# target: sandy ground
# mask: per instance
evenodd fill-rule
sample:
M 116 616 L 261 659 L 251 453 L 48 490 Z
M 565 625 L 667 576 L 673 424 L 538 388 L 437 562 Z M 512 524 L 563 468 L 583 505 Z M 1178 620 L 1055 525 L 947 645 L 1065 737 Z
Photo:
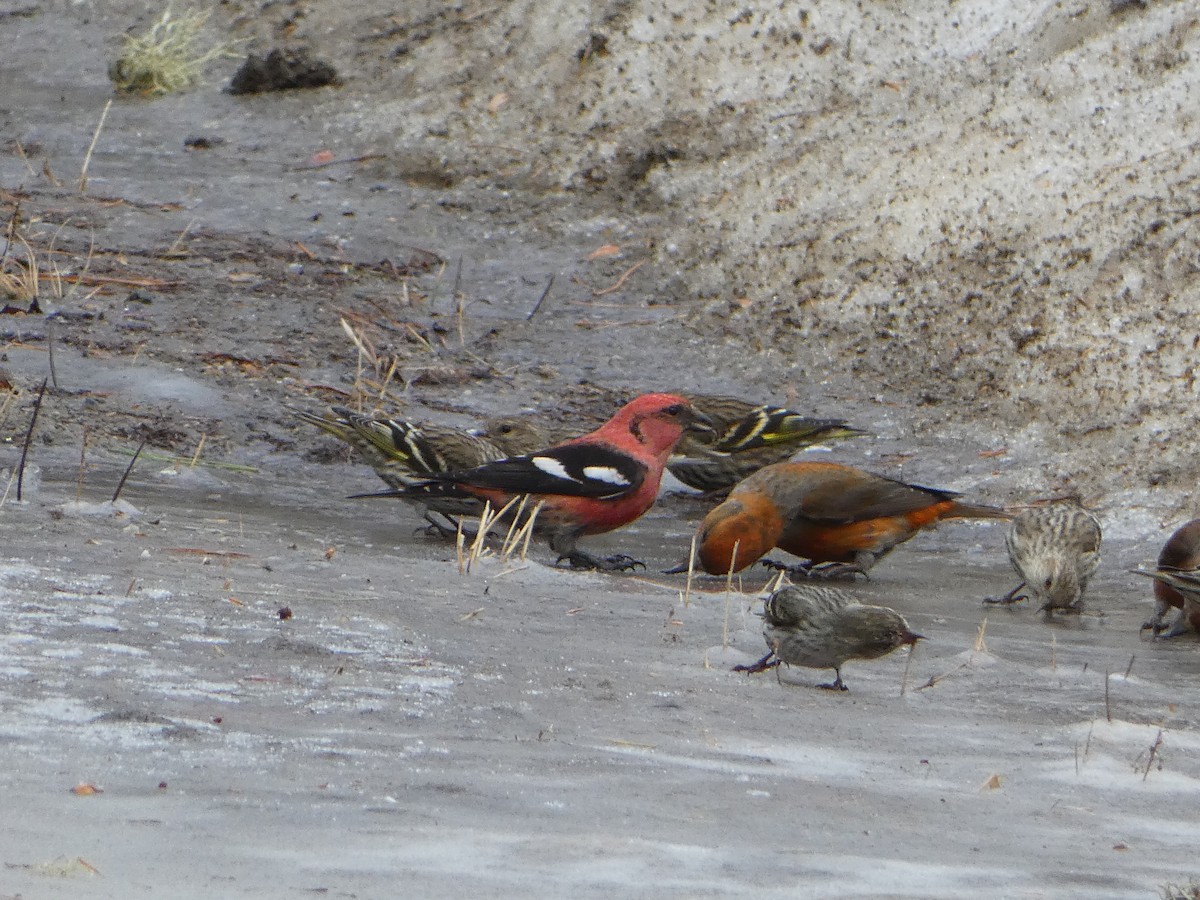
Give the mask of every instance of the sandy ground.
M 575 45 L 580 25 L 565 13 L 559 31 L 517 30 L 488 83 L 486 48 L 528 9 L 518 2 L 488 11 L 415 5 L 407 19 L 371 4 L 222 4 L 213 26 L 259 43 L 299 33 L 346 72 L 341 90 L 234 100 L 211 85 L 160 100 L 119 100 L 110 111 L 82 194 L 75 182 L 110 89 L 103 72 L 123 27 L 149 20 L 144 3 L 0 5 L 0 135 L 0 207 L 44 258 L 85 283 L 44 293 L 41 314 L 0 314 L 11 399 L 3 409 L 0 469 L 10 483 L 39 384 L 53 367 L 19 504 L 12 485 L 0 511 L 0 897 L 250 896 L 791 897 L 1152 897 L 1195 876 L 1193 797 L 1200 779 L 1196 643 L 1139 640 L 1150 592 L 1124 569 L 1152 558 L 1167 532 L 1190 516 L 1190 470 L 1159 425 L 1134 432 L 1122 414 L 1086 434 L 1087 409 L 1001 404 L 985 391 L 970 405 L 975 368 L 879 371 L 889 337 L 872 360 L 830 308 L 781 340 L 754 317 L 767 294 L 712 287 L 713 265 L 739 258 L 741 286 L 769 277 L 760 226 L 730 210 L 728 243 L 713 238 L 714 219 L 688 220 L 686 186 L 751 163 L 731 152 L 742 115 L 770 115 L 737 97 L 712 108 L 727 124 L 680 159 L 663 147 L 706 124 L 685 117 L 636 153 L 593 122 L 574 144 L 561 105 L 613 84 L 590 76 L 544 95 L 553 71 L 515 90 L 521 48 Z M 999 526 L 953 522 L 899 549 L 854 590 L 899 609 L 928 640 L 913 655 L 847 666 L 848 695 L 813 689 L 829 673 L 798 670 L 748 679 L 728 670 L 763 653 L 753 609 L 764 575 L 736 586 L 704 581 L 684 605 L 681 579 L 655 573 L 682 558 L 702 504 L 673 495 L 636 525 L 588 544 L 646 558 L 648 572 L 619 577 L 554 570 L 544 547 L 521 563 L 488 557 L 461 573 L 452 547 L 419 534 L 414 510 L 342 499 L 379 482 L 288 411 L 380 395 L 384 375 L 353 348 L 342 319 L 394 368 L 385 401 L 411 417 L 467 424 L 488 413 L 547 406 L 569 415 L 611 410 L 611 392 L 671 387 L 740 393 L 850 420 L 876 436 L 840 446 L 834 458 L 1001 504 L 1081 488 L 1106 525 L 1105 561 L 1081 619 L 1047 624 L 1030 609 L 984 610 L 979 600 L 1012 586 Z M 659 39 L 645 9 L 621 3 L 583 16 L 615 39 L 604 64 L 647 73 L 714 27 L 714 14 Z M 1179 3 L 1098 15 L 1045 6 L 1037 22 L 1074 22 L 1074 44 L 1046 25 L 1033 49 L 1053 58 L 1138 20 L 1190 46 Z M 851 63 L 845 42 L 815 52 L 840 25 L 830 8 L 779 35 L 822 63 Z M 994 334 L 985 321 L 954 320 L 970 353 Z M 149 441 L 114 510 L 107 503 L 135 446 Z M 1194 278 L 1179 260 L 1171 300 L 1186 305 Z M 1150 68 L 1175 86 L 1184 63 L 1152 57 Z M 964 14 L 981 47 L 1004 30 Z M 925 284 L 962 270 L 926 259 Z M 738 66 L 712 64 L 747 94 Z M 196 136 L 220 139 L 209 151 L 184 148 Z M 854 195 L 863 216 L 871 178 Z

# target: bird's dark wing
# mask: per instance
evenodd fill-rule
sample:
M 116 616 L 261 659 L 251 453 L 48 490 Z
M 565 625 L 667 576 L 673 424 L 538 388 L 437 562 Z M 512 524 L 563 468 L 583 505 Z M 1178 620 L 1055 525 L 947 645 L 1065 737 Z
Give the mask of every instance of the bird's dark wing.
M 501 459 L 476 468 L 437 476 L 437 481 L 516 494 L 544 494 L 602 499 L 612 499 L 636 492 L 645 480 L 647 468 L 644 464 L 624 453 L 604 445 L 584 443 L 563 445 L 535 453 Z
M 960 496 L 954 492 L 909 484 L 880 476 L 870 478 L 850 477 L 843 479 L 831 479 L 805 496 L 800 507 L 803 516 L 814 520 L 841 523 L 870 520 L 874 518 L 903 515 Z

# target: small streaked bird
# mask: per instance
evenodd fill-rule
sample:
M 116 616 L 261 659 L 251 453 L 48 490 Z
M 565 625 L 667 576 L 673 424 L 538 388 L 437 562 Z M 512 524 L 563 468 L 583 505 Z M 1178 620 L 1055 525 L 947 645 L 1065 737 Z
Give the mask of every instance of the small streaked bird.
M 472 468 L 516 452 L 501 438 L 476 435 L 463 429 L 360 414 L 339 406 L 333 406 L 330 415 L 320 416 L 305 412 L 296 413 L 300 419 L 321 429 L 353 447 L 390 487 L 396 488 L 420 479 L 448 471 Z
M 320 416 L 301 411 L 296 416 L 350 445 L 391 489 L 401 490 L 419 481 L 451 471 L 464 470 L 543 446 L 541 429 L 522 417 L 514 417 L 510 425 L 490 435 L 478 435 L 459 428 L 356 413 L 344 407 L 333 406 L 330 414 Z M 474 498 L 428 498 L 423 515 L 434 531 L 452 537 L 457 531 L 457 517 L 480 515 L 484 503 Z M 446 518 L 442 522 L 432 517 L 434 512 Z
M 444 472 L 391 491 L 362 496 L 391 496 L 414 500 L 488 500 L 497 510 L 522 495 L 539 505 L 535 530 L 548 538 L 552 550 L 574 567 L 619 570 L 642 564 L 627 556 L 599 558 L 576 548 L 579 537 L 610 532 L 639 518 L 655 502 L 667 459 L 686 431 L 710 429 L 706 419 L 679 395 L 646 394 L 632 400 L 595 431 L 546 449 L 496 460 L 468 470 Z
M 761 672 L 783 663 L 811 668 L 833 668 L 836 676 L 833 682 L 818 687 L 843 691 L 848 689 L 841 676 L 841 666 L 849 660 L 867 660 L 879 658 L 905 645 L 911 646 L 924 637 L 912 632 L 902 616 L 890 608 L 860 603 L 850 592 L 832 586 L 816 585 L 792 585 L 778 589 L 764 601 L 763 632 L 769 652 L 753 665 L 735 667 L 734 671 L 753 673 Z
M 1040 603 L 1039 610 L 1049 614 L 1056 610 L 1079 613 L 1083 608 L 1083 593 L 1099 565 L 1102 529 L 1096 516 L 1073 501 L 1063 501 L 1024 510 L 1014 518 L 1006 537 L 1007 553 L 1022 582 L 1001 598 L 988 598 L 984 601 L 991 604 L 1009 604 L 1028 598 Z M 1020 593 L 1024 587 L 1029 595 Z
M 1200 580 L 1200 526 L 1200 519 L 1194 519 L 1177 529 L 1166 542 L 1160 552 L 1155 570 L 1130 570 L 1137 574 L 1154 578 L 1155 609 L 1152 618 L 1142 625 L 1142 630 L 1151 629 L 1154 635 L 1169 638 L 1191 631 L 1200 632 Z M 1171 609 L 1179 610 L 1173 622 L 1168 625 L 1164 619 Z
M 732 397 L 691 394 L 684 394 L 694 407 L 713 422 L 715 435 L 705 441 L 703 436 L 687 436 L 680 444 L 668 468 L 677 479 L 689 487 L 711 494 L 727 491 L 742 480 L 765 466 L 785 461 L 804 448 L 818 443 L 858 436 L 867 433 L 850 426 L 845 420 L 810 418 L 785 408 L 771 405 L 757 405 Z

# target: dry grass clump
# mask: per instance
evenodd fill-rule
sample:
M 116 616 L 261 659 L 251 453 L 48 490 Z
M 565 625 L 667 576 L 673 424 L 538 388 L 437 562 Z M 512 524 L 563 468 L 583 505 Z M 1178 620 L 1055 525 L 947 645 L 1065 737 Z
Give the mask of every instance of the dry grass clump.
M 39 295 L 39 280 L 40 276 L 37 256 L 24 238 L 18 235 L 7 239 L 5 255 L 0 259 L 0 301 L 6 306 L 13 303 L 26 308 L 28 312 L 37 312 L 37 302 Z M 25 259 L 21 260 L 9 256 L 7 250 L 18 242 L 25 252 Z
M 51 306 L 62 305 L 76 296 L 90 268 L 94 248 L 90 246 L 86 257 L 80 261 L 81 268 L 73 272 L 64 272 L 55 261 L 57 234 L 44 249 L 35 248 L 26 236 L 27 230 L 21 227 L 19 210 L 14 210 L 0 238 L 3 246 L 0 252 L 0 309 L 29 314 L 40 314 L 53 311 L 46 308 L 47 301 Z M 96 287 L 84 296 L 84 300 L 91 298 L 100 288 Z
M 202 51 L 197 47 L 201 32 L 210 15 L 208 11 L 201 12 L 190 10 L 173 15 L 169 7 L 144 34 L 127 34 L 121 55 L 109 67 L 109 76 L 118 92 L 162 95 L 187 88 L 198 81 L 205 65 L 218 58 L 231 55 L 232 43 L 226 42 Z

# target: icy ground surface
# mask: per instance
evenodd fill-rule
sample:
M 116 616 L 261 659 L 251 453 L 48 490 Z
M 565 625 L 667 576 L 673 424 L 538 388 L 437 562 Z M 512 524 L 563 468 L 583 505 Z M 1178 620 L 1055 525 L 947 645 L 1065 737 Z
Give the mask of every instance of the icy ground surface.
M 684 540 L 667 509 L 593 546 L 643 549 L 651 572 L 623 578 L 553 570 L 542 547 L 524 564 L 485 557 L 460 575 L 452 547 L 411 533 L 420 520 L 403 507 L 366 521 L 355 504 L 299 490 L 282 509 L 271 498 L 283 473 L 208 477 L 200 488 L 167 470 L 133 485 L 119 515 L 69 502 L 75 485 L 48 479 L 31 503 L 5 505 L 6 555 L 0 562 L 0 770 L 2 893 L 24 897 L 295 896 L 316 890 L 334 896 L 529 896 L 948 897 L 1150 897 L 1166 881 L 1186 882 L 1196 827 L 1190 802 L 1200 783 L 1195 682 L 1200 666 L 1194 644 L 1141 643 L 1136 635 L 1150 605 L 1118 576 L 1101 574 L 1083 618 L 1047 624 L 1030 609 L 982 610 L 979 599 L 1011 586 L 995 524 L 952 523 L 897 550 L 857 591 L 901 610 L 928 641 L 877 663 L 848 663 L 846 695 L 813 688 L 830 673 L 799 669 L 749 678 L 728 669 L 762 654 L 753 603 L 762 576 L 728 597 L 722 584 L 703 580 L 684 606 L 681 579 L 657 576 Z M 1139 561 L 1137 549 L 1116 541 L 1108 569 Z

